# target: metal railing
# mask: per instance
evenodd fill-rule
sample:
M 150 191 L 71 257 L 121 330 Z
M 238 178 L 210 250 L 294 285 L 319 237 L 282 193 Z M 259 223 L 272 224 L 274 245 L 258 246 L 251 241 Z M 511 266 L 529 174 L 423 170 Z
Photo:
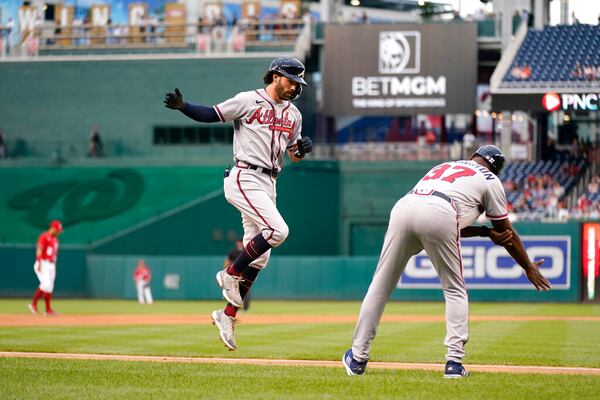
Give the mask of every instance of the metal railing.
M 115 50 L 125 51 L 134 50 L 148 51 L 170 49 L 194 52 L 239 52 L 260 50 L 271 51 L 282 48 L 294 49 L 299 38 L 306 29 L 303 19 L 269 19 L 257 21 L 243 20 L 233 25 L 217 25 L 205 23 L 122 25 L 95 26 L 90 24 L 61 27 L 52 24 L 37 27 L 32 30 L 12 34 L 9 40 L 6 29 L 0 26 L 2 44 L 6 47 L 8 42 L 9 47 L 5 54 L 33 56 L 68 51 L 76 53 L 84 53 L 92 51 Z
M 319 160 L 367 161 L 404 160 L 415 160 L 419 161 L 438 160 L 448 160 L 461 157 L 456 155 L 455 146 L 451 144 L 443 144 L 421 145 L 416 143 L 398 142 L 367 142 L 361 143 L 325 144 L 319 143 L 309 158 Z

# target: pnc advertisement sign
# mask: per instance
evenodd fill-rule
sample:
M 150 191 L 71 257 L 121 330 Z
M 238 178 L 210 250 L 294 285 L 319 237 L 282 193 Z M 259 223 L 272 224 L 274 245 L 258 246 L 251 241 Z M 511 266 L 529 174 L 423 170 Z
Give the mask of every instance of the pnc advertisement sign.
M 476 102 L 477 50 L 476 25 L 472 23 L 455 23 L 437 24 L 354 25 L 328 25 L 325 32 L 324 113 L 331 115 L 392 115 L 422 113 L 472 113 Z
M 461 240 L 461 249 L 463 264 L 463 275 L 468 289 L 535 289 L 528 280 L 523 270 L 502 247 L 495 245 L 487 238 L 466 238 Z M 566 290 L 570 288 L 571 252 L 571 238 L 567 236 L 521 236 L 526 251 L 532 260 L 545 259 L 540 269 L 542 273 L 551 283 L 553 290 Z M 398 288 L 402 289 L 425 288 L 441 288 L 438 276 L 430 260 L 424 251 L 410 260 L 398 283 Z
M 546 93 L 542 99 L 542 104 L 545 110 L 551 112 L 561 109 L 565 111 L 597 111 L 599 106 L 600 95 L 595 93 L 564 93 L 560 94 L 554 93 Z

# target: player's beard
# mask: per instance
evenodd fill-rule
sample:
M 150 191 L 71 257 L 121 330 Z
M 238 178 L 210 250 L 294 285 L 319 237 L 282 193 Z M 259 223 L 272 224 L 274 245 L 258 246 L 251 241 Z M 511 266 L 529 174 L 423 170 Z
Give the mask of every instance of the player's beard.
M 281 83 L 282 82 L 277 82 L 275 86 L 275 90 L 278 96 L 281 100 L 289 101 L 293 96 L 295 90 L 286 90 Z

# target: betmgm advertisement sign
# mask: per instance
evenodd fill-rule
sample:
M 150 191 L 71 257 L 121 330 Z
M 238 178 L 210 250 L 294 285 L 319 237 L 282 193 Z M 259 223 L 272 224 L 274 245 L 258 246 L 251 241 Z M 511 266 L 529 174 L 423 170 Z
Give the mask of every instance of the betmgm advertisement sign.
M 418 113 L 440 114 L 451 113 L 472 113 L 476 104 L 477 54 L 476 24 L 472 23 L 437 23 L 431 24 L 326 25 L 325 39 L 324 92 L 324 112 L 328 115 L 410 115 Z
M 466 238 L 461 240 L 462 268 L 467 289 L 525 289 L 536 290 L 529 281 L 524 271 L 514 260 L 503 247 L 495 245 L 487 238 Z M 527 253 L 532 260 L 544 259 L 544 263 L 540 266 L 540 270 L 552 285 L 553 290 L 569 290 L 571 285 L 570 277 L 571 265 L 571 236 L 554 236 L 550 237 L 536 236 L 521 236 L 523 244 Z M 440 283 L 436 270 L 424 251 L 411 258 L 398 283 L 398 289 L 441 289 Z

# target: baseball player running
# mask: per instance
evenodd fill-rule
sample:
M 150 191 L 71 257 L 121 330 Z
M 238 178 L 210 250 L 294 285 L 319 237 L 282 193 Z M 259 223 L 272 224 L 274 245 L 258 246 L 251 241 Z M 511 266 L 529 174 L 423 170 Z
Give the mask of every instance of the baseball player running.
M 224 309 L 214 310 L 212 318 L 220 333 L 220 338 L 231 352 L 237 349 L 234 333 L 235 318 L 238 308 L 243 307 L 243 300 L 261 270 L 267 266 L 271 249 L 283 243 L 288 236 L 289 228 L 276 207 L 276 181 L 281 171 L 284 151 L 293 162 L 300 162 L 312 149 L 312 142 L 310 138 L 301 135 L 302 117 L 299 111 L 291 102 L 301 94 L 303 85 L 308 85 L 304 79 L 305 67 L 299 60 L 291 57 L 278 57 L 272 61 L 264 77 L 265 88 L 241 93 L 213 107 L 191 104 L 184 101 L 180 91 L 166 93 L 164 102 L 166 107 L 179 110 L 188 117 L 200 122 L 218 122 L 233 121 L 234 133 L 233 143 L 234 165 L 230 173 L 226 170 L 224 182 L 225 199 L 241 212 L 244 234 L 244 249 L 228 269 L 220 271 L 216 274 L 217 283 L 221 287 L 223 296 L 228 302 Z
M 54 316 L 59 315 L 51 308 L 51 303 L 56 273 L 56 263 L 59 244 L 58 237 L 63 231 L 62 223 L 59 220 L 52 221 L 48 230 L 40 234 L 37 242 L 36 253 L 36 260 L 34 264 L 34 271 L 40 283 L 31 303 L 27 305 L 32 314 L 38 314 L 37 303 L 40 298 L 44 297 L 46 307 L 45 316 Z
M 421 179 L 411 191 L 397 202 L 392 210 L 379 261 L 371 284 L 363 301 L 354 334 L 352 347 L 344 354 L 342 361 L 348 375 L 360 375 L 364 373 L 370 355 L 371 347 L 383 310 L 409 259 L 424 249 L 431 260 L 439 276 L 446 303 L 446 335 L 444 343 L 447 347 L 445 378 L 461 378 L 469 375 L 461 363 L 465 355 L 464 346 L 468 339 L 468 297 L 463 276 L 459 237 L 490 236 L 494 242 L 502 245 L 524 270 L 529 280 L 538 291 L 551 289 L 550 284 L 538 269 L 544 260 L 534 261 L 530 260 L 516 231 L 507 218 L 507 207 L 505 194 L 498 176 L 505 162 L 504 154 L 495 146 L 487 145 L 478 149 L 470 159 L 444 163 L 433 168 Z M 493 224 L 493 229 L 483 226 L 469 226 L 484 211 Z

